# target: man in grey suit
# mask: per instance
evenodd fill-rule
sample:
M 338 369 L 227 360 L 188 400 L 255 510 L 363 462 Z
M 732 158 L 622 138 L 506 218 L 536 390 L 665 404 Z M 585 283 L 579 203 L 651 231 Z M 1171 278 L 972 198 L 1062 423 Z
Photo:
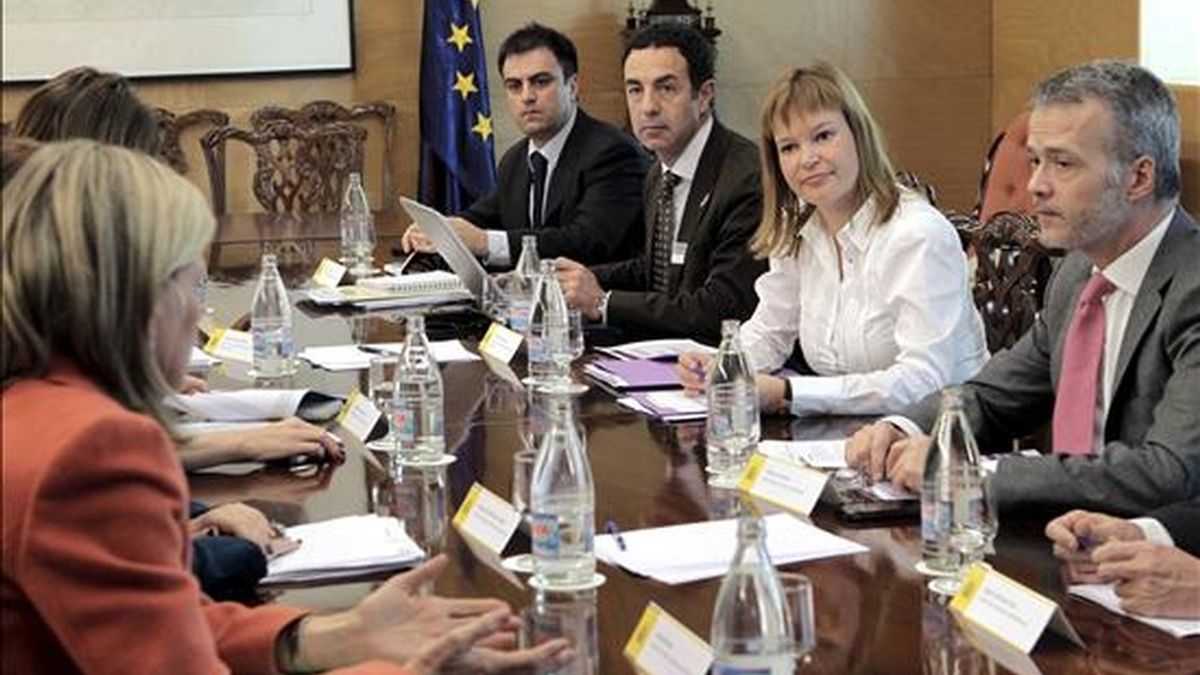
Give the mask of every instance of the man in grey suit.
M 1010 349 L 994 356 L 977 377 L 964 386 L 964 404 L 982 449 L 998 449 L 1049 421 L 1053 422 L 1054 455 L 1001 457 L 992 482 L 1000 507 L 1033 506 L 1055 510 L 1081 508 L 1129 515 L 1200 495 L 1200 236 L 1194 220 L 1179 206 L 1179 122 L 1175 102 L 1162 82 L 1141 67 L 1114 61 L 1097 61 L 1061 72 L 1041 84 L 1032 101 L 1028 149 L 1033 173 L 1028 184 L 1044 245 L 1069 250 L 1048 286 L 1046 305 L 1029 331 Z M 847 461 L 911 489 L 919 489 L 930 440 L 926 435 L 938 415 L 936 394 L 896 416 L 857 431 L 847 446 Z
M 755 260 L 746 245 L 759 224 L 762 201 L 758 154 L 755 144 L 721 125 L 715 118 L 714 50 L 701 33 L 685 25 L 667 23 L 651 25 L 634 35 L 625 51 L 624 74 L 629 117 L 639 140 L 654 152 L 657 162 L 651 169 L 644 188 L 646 235 L 641 254 L 619 261 L 587 268 L 577 260 L 557 259 L 558 275 L 568 302 L 590 320 L 603 322 L 622 331 L 624 339 L 683 336 L 714 343 L 719 342 L 721 319 L 748 319 L 757 302 L 753 281 L 766 269 L 765 261 Z

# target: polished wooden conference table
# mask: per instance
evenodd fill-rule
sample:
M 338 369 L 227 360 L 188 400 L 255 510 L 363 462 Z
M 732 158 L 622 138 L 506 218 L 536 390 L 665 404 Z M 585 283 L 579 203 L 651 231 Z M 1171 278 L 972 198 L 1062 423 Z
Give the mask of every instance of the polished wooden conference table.
M 474 481 L 506 498 L 510 496 L 513 452 L 523 449 L 529 424 L 529 394 L 481 361 L 444 365 L 447 448 L 458 460 L 447 468 L 380 471 L 367 462 L 355 444 L 343 465 L 298 470 L 267 469 L 208 472 L 190 477 L 195 499 L 207 501 L 248 500 L 287 525 L 373 511 L 402 519 L 408 531 L 429 553 L 447 552 L 453 563 L 436 585 L 436 593 L 454 596 L 496 596 L 508 601 L 542 635 L 564 631 L 578 642 L 583 659 L 565 672 L 633 673 L 621 652 L 647 602 L 654 601 L 706 640 L 720 578 L 671 587 L 599 563 L 607 582 L 593 594 L 548 596 L 539 606 L 531 589 L 514 587 L 472 554 L 449 521 Z M 973 647 L 913 568 L 920 546 L 917 524 L 853 526 L 839 521 L 826 505 L 819 505 L 811 518 L 816 525 L 869 547 L 869 553 L 780 567 L 807 575 L 814 583 L 818 646 L 798 673 L 990 673 L 1011 671 Z M 577 414 L 585 430 L 596 487 L 596 521 L 600 530 L 610 518 L 625 530 L 732 516 L 738 507 L 735 494 L 707 486 L 704 471 L 703 425 L 665 425 L 618 406 L 612 396 L 594 385 L 577 400 Z M 1059 602 L 1087 645 L 1083 650 L 1055 636 L 1044 638 L 1031 657 L 1042 673 L 1200 673 L 1200 639 L 1180 640 L 1067 595 L 1043 533 L 1044 519 L 1003 516 L 992 565 Z M 400 313 L 349 314 L 319 313 L 302 306 L 295 313 L 297 344 L 307 346 L 402 339 Z M 218 323 L 227 323 L 248 310 L 254 282 L 241 270 L 229 274 L 218 268 L 210 271 L 209 300 Z M 374 587 L 378 580 L 291 588 L 272 596 L 279 601 L 331 610 L 351 606 Z M 772 418 L 764 420 L 763 438 L 830 438 L 843 436 L 862 420 Z M 327 373 L 302 363 L 298 375 L 269 386 L 310 387 L 343 395 L 356 387 L 366 391 L 365 371 Z M 457 336 L 469 341 L 478 338 L 480 322 L 450 317 L 428 318 L 432 338 Z M 256 386 L 240 365 L 230 363 L 211 372 L 209 381 L 217 388 Z M 296 284 L 311 271 L 312 265 L 298 264 L 283 275 Z M 524 375 L 519 356 L 512 370 Z M 529 545 L 519 533 L 514 546 Z

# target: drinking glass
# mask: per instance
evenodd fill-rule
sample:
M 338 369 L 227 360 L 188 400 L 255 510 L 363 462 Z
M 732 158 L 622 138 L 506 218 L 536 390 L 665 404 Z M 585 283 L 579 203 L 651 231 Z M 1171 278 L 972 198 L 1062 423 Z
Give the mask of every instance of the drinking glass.
M 804 575 L 797 573 L 781 572 L 779 575 L 787 616 L 791 619 L 793 640 L 792 651 L 797 662 L 803 662 L 817 644 L 813 598 L 813 585 L 810 579 Z
M 582 315 L 578 309 L 569 309 L 567 316 L 568 323 L 567 327 L 566 344 L 551 344 L 550 349 L 557 373 L 542 389 L 559 394 L 582 394 L 588 390 L 588 385 L 571 380 L 571 363 L 581 357 L 585 350 L 585 344 Z
M 512 488 L 510 501 L 513 506 L 521 515 L 523 521 L 528 521 L 531 498 L 530 494 L 534 464 L 537 454 L 535 450 L 523 449 L 513 454 L 513 465 Z M 511 556 L 503 560 L 504 567 L 514 571 L 527 574 L 533 574 L 533 557 L 531 553 L 524 553 Z
M 370 359 L 368 373 L 368 380 L 371 400 L 387 421 L 388 430 L 386 435 L 367 444 L 370 449 L 393 453 L 397 452 L 398 438 L 393 431 L 395 376 L 399 363 L 399 356 L 395 354 L 382 354 Z
M 929 582 L 930 590 L 943 595 L 955 595 L 961 587 L 967 572 L 972 565 L 983 560 L 998 531 L 998 521 L 990 476 L 983 475 L 979 484 L 981 495 L 974 503 L 970 513 L 952 523 L 950 529 L 949 544 L 954 560 L 954 575 L 936 578 Z

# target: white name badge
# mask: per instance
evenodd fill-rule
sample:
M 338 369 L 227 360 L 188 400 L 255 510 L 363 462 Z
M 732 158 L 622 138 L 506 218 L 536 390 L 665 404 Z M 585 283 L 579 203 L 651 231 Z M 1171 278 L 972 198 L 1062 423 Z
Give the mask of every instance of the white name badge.
M 521 518 L 520 514 L 510 503 L 476 482 L 470 489 L 453 519 L 455 528 L 479 542 L 498 555 L 505 547 L 517 528 Z
M 713 661 L 713 652 L 707 643 L 655 603 L 649 602 L 624 649 L 624 654 L 633 664 L 638 672 L 650 675 L 705 675 Z
M 1083 647 L 1082 641 L 1056 604 L 1051 600 L 983 564 L 976 563 L 969 570 L 959 591 L 949 605 L 968 623 L 983 630 L 1014 649 L 1029 654 L 1048 625 L 1055 632 Z
M 253 363 L 253 346 L 252 335 L 248 332 L 222 328 L 216 328 L 203 348 L 205 352 L 215 357 L 245 363 Z
M 362 395 L 359 391 L 355 390 L 350 395 L 337 418 L 337 422 L 361 442 L 365 441 L 378 422 L 382 414 L 369 398 Z
M 688 248 L 688 242 L 677 241 L 673 243 L 672 247 L 670 263 L 672 265 L 683 265 L 685 261 Z
M 347 271 L 346 267 L 328 258 L 323 258 L 319 264 L 312 277 L 312 282 L 317 286 L 325 288 L 333 288 L 337 287 Z
M 510 362 L 520 346 L 523 339 L 522 335 L 498 323 L 493 322 L 485 334 L 479 345 L 480 352 L 506 364 Z
M 828 474 L 786 459 L 755 453 L 749 459 L 738 482 L 738 487 L 741 491 L 796 512 L 809 515 L 817 502 L 828 479 Z

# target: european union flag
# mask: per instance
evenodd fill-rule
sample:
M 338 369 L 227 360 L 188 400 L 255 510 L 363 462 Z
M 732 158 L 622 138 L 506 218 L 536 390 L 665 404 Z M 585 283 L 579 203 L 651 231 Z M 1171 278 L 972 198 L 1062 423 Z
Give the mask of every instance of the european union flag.
M 422 42 L 420 104 L 421 154 L 419 177 L 419 193 L 421 201 L 446 213 L 457 212 L 494 187 L 496 180 L 491 115 L 487 87 L 487 72 L 478 0 L 425 0 Z

